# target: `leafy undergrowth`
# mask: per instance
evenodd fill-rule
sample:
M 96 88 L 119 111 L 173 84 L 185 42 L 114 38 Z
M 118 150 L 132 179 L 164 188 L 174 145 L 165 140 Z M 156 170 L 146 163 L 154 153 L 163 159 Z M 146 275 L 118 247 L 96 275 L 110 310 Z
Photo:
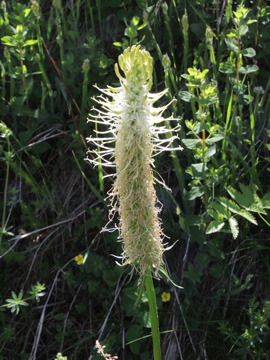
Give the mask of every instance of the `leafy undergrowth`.
M 184 287 L 181 291 L 165 280 L 156 281 L 163 359 L 265 359 L 270 356 L 269 317 L 270 276 L 269 243 L 269 191 L 270 81 L 269 54 L 270 8 L 264 0 L 252 3 L 192 1 L 117 1 L 29 1 L 1 1 L 0 18 L 1 51 L 1 130 L 0 147 L 1 151 L 0 316 L 0 359 L 54 359 L 59 352 L 71 359 L 101 359 L 95 348 L 96 340 L 106 345 L 106 351 L 120 359 L 147 360 L 152 358 L 149 315 L 146 295 L 140 291 L 136 274 L 130 277 L 130 268 L 118 266 L 113 255 L 120 256 L 122 251 L 117 232 L 101 232 L 108 220 L 106 193 L 111 187 L 111 169 L 94 168 L 84 161 L 88 147 L 84 138 L 96 135 L 94 126 L 86 122 L 87 114 L 94 104 L 95 84 L 100 88 L 117 85 L 113 67 L 119 55 L 127 46 L 139 43 L 154 57 L 154 92 L 169 88 L 160 106 L 174 99 L 167 114 L 174 113 L 173 125 L 181 124 L 179 144 L 185 149 L 179 153 L 172 150 L 156 158 L 155 176 L 159 179 L 159 173 L 172 191 L 165 190 L 157 181 L 156 190 L 163 207 L 161 215 L 165 234 L 169 237 L 167 245 L 176 245 L 164 255 L 169 274 L 175 283 Z

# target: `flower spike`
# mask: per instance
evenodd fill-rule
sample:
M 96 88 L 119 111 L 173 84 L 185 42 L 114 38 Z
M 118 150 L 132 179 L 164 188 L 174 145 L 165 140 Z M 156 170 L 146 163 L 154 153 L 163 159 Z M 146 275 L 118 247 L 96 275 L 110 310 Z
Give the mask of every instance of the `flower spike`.
M 105 137 L 101 138 L 103 132 L 97 131 L 98 137 L 88 139 L 97 146 L 98 150 L 94 151 L 98 158 L 89 161 L 95 165 L 99 165 L 101 161 L 104 166 L 116 166 L 116 179 L 112 190 L 109 194 L 111 198 L 111 208 L 109 219 L 112 219 L 117 208 L 120 217 L 119 230 L 119 238 L 123 243 L 123 251 L 122 256 L 124 264 L 129 263 L 140 275 L 144 275 L 149 266 L 156 276 L 163 264 L 163 253 L 165 249 L 163 243 L 164 236 L 158 216 L 160 210 L 156 204 L 159 204 L 154 187 L 155 179 L 153 175 L 154 162 L 153 157 L 155 152 L 159 153 L 165 150 L 170 150 L 170 146 L 177 136 L 165 137 L 161 139 L 160 135 L 179 131 L 179 125 L 169 130 L 164 126 L 156 126 L 159 122 L 173 120 L 173 118 L 163 119 L 162 114 L 169 104 L 160 108 L 154 108 L 153 103 L 166 93 L 166 90 L 158 94 L 150 94 L 149 91 L 152 85 L 153 60 L 149 53 L 138 46 L 133 46 L 126 49 L 118 59 L 118 64 L 115 64 L 115 72 L 120 82 L 120 87 L 116 88 L 108 87 L 104 90 L 98 89 L 110 99 L 102 95 L 95 99 L 101 106 L 101 110 L 96 109 L 95 114 L 89 114 L 89 122 L 102 123 L 108 126 L 112 137 L 108 137 L 108 131 L 104 131 Z M 111 142 L 115 142 L 115 148 L 110 147 Z

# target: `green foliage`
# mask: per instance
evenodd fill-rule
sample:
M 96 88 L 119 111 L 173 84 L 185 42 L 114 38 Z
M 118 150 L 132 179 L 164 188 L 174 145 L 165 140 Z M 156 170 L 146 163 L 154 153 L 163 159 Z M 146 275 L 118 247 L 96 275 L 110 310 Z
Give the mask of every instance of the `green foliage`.
M 224 322 L 220 324 L 220 328 L 221 332 L 225 335 L 225 341 L 230 341 L 232 346 L 231 345 L 230 353 L 242 359 L 263 359 L 266 354 L 265 352 L 266 348 L 265 347 L 268 342 L 269 344 L 269 339 L 267 332 L 269 329 L 270 307 L 269 300 L 260 306 L 260 303 L 254 299 L 251 299 L 249 305 L 249 307 L 246 311 L 247 317 L 248 319 L 247 324 L 242 324 L 240 328 L 241 334 L 239 337 L 239 331 L 236 326 L 232 327 L 228 323 Z
M 94 84 L 103 89 L 108 83 L 117 86 L 112 67 L 121 51 L 130 45 L 140 43 L 154 58 L 154 93 L 167 86 L 166 103 L 175 99 L 171 106 L 174 116 L 171 127 L 181 124 L 179 135 L 184 150 L 179 155 L 172 150 L 156 158 L 155 178 L 158 197 L 163 204 L 161 215 L 168 244 L 175 246 L 165 253 L 169 274 L 173 282 L 185 288 L 178 291 L 165 279 L 155 283 L 160 325 L 162 348 L 171 359 L 263 359 L 269 356 L 269 254 L 270 198 L 269 191 L 270 79 L 269 55 L 270 7 L 265 0 L 255 2 L 249 9 L 249 3 L 228 1 L 221 9 L 221 3 L 201 0 L 160 2 L 137 0 L 47 2 L 43 0 L 27 2 L 1 1 L 0 16 L 0 35 L 3 52 L 0 63 L 1 124 L 0 151 L 1 171 L 0 275 L 1 311 L 0 357 L 5 360 L 47 357 L 53 359 L 59 351 L 70 360 L 84 358 L 101 359 L 95 348 L 95 341 L 100 337 L 108 352 L 133 360 L 149 360 L 152 355 L 149 313 L 147 297 L 135 274 L 131 279 L 110 254 L 121 255 L 121 246 L 117 241 L 118 232 L 101 232 L 108 219 L 105 194 L 111 188 L 113 171 L 93 168 L 83 161 L 88 147 L 84 139 L 106 129 L 101 126 L 95 129 L 85 121 L 92 104 L 91 98 L 96 92 Z M 159 185 L 159 173 L 163 177 L 171 193 Z M 160 296 L 165 292 L 171 294 L 171 300 L 165 303 Z M 83 255 L 84 263 L 80 265 L 73 259 L 79 254 Z M 46 282 L 46 294 L 41 286 Z M 175 333 L 181 343 L 175 343 Z
M 19 308 L 30 305 L 26 302 L 30 300 L 35 300 L 38 302 L 40 301 L 40 297 L 44 296 L 46 292 L 42 292 L 45 290 L 45 285 L 38 282 L 37 283 L 37 284 L 31 286 L 31 290 L 27 292 L 31 295 L 28 297 L 23 299 L 23 290 L 21 290 L 17 296 L 13 290 L 12 293 L 12 299 L 6 299 L 6 304 L 1 305 L 1 307 L 5 307 L 10 308 L 11 312 L 11 313 L 16 312 L 17 315 L 21 309 Z

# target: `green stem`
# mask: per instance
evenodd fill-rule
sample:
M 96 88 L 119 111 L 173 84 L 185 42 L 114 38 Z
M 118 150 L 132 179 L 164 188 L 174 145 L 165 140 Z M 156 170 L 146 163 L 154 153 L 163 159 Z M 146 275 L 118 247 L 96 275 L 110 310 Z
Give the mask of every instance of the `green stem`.
M 10 142 L 9 138 L 7 139 L 8 145 L 7 157 L 6 166 L 6 174 L 4 192 L 4 200 L 3 204 L 2 221 L 2 230 L 0 234 L 0 244 L 1 246 L 4 230 L 5 230 L 6 218 L 7 197 L 8 187 L 9 174 L 10 164 Z
M 159 328 L 158 316 L 155 291 L 153 281 L 150 267 L 149 267 L 145 275 L 145 281 L 146 289 L 148 300 L 150 315 L 152 332 L 153 346 L 154 356 L 154 360 L 160 360 L 162 359 L 161 354 L 160 337 Z

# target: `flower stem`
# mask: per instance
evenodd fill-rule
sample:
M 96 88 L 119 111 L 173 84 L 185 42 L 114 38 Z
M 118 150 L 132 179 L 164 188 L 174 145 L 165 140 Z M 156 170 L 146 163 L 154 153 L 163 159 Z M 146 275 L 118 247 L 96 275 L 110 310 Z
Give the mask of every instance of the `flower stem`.
M 148 300 L 150 315 L 152 332 L 153 346 L 154 356 L 154 360 L 160 360 L 162 359 L 161 354 L 160 337 L 159 328 L 158 315 L 156 302 L 156 298 L 154 286 L 151 271 L 149 267 L 146 271 L 145 275 L 145 281 L 146 289 Z

